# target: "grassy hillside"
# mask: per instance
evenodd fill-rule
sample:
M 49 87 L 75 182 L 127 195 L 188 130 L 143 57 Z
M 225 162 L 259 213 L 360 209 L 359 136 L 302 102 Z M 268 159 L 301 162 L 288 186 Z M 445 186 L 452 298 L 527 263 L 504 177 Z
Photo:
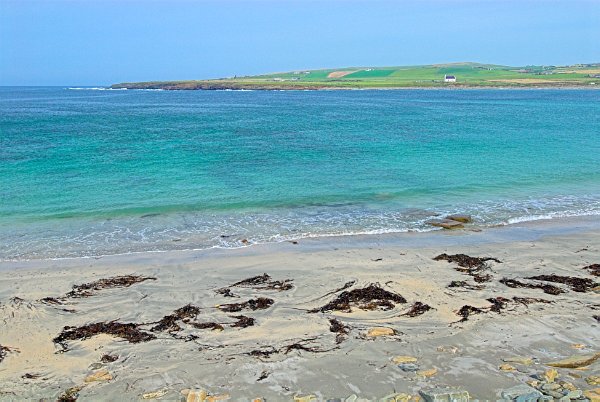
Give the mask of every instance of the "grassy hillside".
M 208 80 L 127 83 L 115 84 L 112 88 L 147 89 L 325 89 L 331 88 L 348 89 L 373 88 L 434 87 L 560 87 L 583 86 L 587 87 L 600 86 L 600 63 L 568 66 L 536 66 L 514 67 L 474 63 L 452 63 L 448 64 L 396 67 L 353 67 L 333 69 L 303 70 L 279 73 Z M 444 83 L 444 75 L 455 75 L 457 83 Z

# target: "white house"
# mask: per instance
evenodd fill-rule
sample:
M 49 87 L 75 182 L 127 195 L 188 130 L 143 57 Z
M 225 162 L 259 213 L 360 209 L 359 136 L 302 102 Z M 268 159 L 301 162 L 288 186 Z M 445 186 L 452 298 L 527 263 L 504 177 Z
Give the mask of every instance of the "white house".
M 444 82 L 456 82 L 456 77 L 452 75 L 445 75 L 444 78 Z

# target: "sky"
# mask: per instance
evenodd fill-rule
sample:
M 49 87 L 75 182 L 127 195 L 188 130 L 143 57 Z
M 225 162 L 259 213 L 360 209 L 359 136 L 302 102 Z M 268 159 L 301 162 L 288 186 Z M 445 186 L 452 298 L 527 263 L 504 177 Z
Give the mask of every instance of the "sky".
M 169 0 L 160 1 L 122 0 L 0 0 L 0 85 L 108 85 L 120 82 L 162 80 L 202 79 L 316 68 L 359 66 L 391 66 L 470 61 L 517 66 L 530 65 L 559 65 L 600 62 L 600 0 L 520 0 L 516 1 L 480 0 L 328 0 L 217 0 L 213 1 Z

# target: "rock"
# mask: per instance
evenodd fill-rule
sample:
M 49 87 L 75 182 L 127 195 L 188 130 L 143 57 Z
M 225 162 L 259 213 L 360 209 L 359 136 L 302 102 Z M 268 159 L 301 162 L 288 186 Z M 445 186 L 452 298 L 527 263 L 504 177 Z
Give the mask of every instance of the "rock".
M 464 228 L 464 225 L 460 222 L 452 220 L 446 219 L 442 220 L 432 220 L 427 222 L 428 224 L 432 226 L 441 227 L 445 229 L 460 229 Z
M 543 392 L 544 394 L 552 397 L 556 399 L 559 399 L 563 397 L 564 395 L 561 393 L 556 391 L 548 390 Z
M 374 327 L 367 330 L 367 336 L 372 337 L 386 336 L 390 336 L 395 335 L 396 332 L 393 329 L 384 327 Z
M 463 223 L 468 223 L 472 221 L 472 217 L 470 215 L 462 214 L 456 214 L 452 215 L 449 215 L 444 219 L 451 220 Z
M 514 387 L 508 389 L 501 392 L 501 397 L 512 401 L 523 402 L 537 402 L 538 398 L 542 397 L 542 393 L 535 389 L 525 384 L 521 384 Z
M 419 391 L 419 393 L 423 398 L 424 401 L 429 402 L 469 402 L 469 392 L 456 388 L 440 388 L 436 387 L 436 388 L 427 389 Z
M 358 398 L 358 396 L 354 394 L 351 395 L 345 399 L 345 402 L 356 402 Z
M 583 396 L 583 392 L 580 390 L 574 390 L 567 393 L 566 397 L 568 397 L 570 399 L 577 399 L 582 397 Z
M 514 357 L 503 358 L 502 361 L 508 363 L 520 364 L 525 365 L 530 365 L 533 363 L 533 359 L 529 357 L 514 356 Z
M 315 402 L 318 400 L 316 396 L 314 395 L 308 395 L 304 396 L 295 396 L 294 398 L 294 402 Z
M 395 356 L 397 357 L 393 357 L 392 360 L 395 364 L 410 363 L 416 363 L 418 359 L 416 357 L 408 356 Z
M 541 388 L 544 391 L 553 391 L 562 388 L 559 384 L 555 383 L 548 383 L 542 385 Z
M 572 383 L 561 381 L 560 384 L 563 388 L 569 391 L 573 391 L 577 389 Z
M 435 349 L 439 352 L 444 352 L 448 353 L 455 354 L 459 352 L 459 348 L 455 346 L 439 346 Z
M 576 344 L 572 344 L 571 347 L 575 349 L 583 349 L 587 346 L 586 345 L 578 343 Z
M 545 380 L 549 383 L 552 383 L 558 377 L 558 373 L 557 370 L 553 369 L 550 369 L 545 371 L 543 376 Z
M 89 367 L 90 370 L 98 370 L 104 367 L 104 364 L 96 362 L 97 363 L 92 363 Z
M 146 393 L 142 394 L 142 399 L 155 399 L 163 396 L 168 393 L 168 389 L 164 388 L 165 389 L 162 389 Z
M 230 395 L 228 394 L 220 394 L 216 395 L 210 395 L 206 397 L 205 401 L 208 402 L 213 402 L 226 400 L 230 398 Z
M 411 399 L 411 395 L 404 393 L 394 393 L 396 394 L 391 394 L 386 396 L 381 399 L 380 398 L 380 402 L 407 402 Z
M 600 376 L 590 376 L 586 378 L 586 382 L 590 385 L 600 385 Z
M 552 367 L 567 368 L 578 368 L 587 366 L 591 364 L 600 358 L 600 353 L 594 353 L 596 354 L 581 355 L 577 355 L 561 360 L 547 363 L 545 364 Z
M 431 377 L 435 375 L 436 375 L 438 370 L 436 368 L 432 368 L 432 369 L 423 370 L 419 371 L 416 373 L 418 376 L 427 377 Z
M 510 372 L 511 371 L 515 371 L 516 369 L 516 368 L 508 364 L 503 364 L 499 366 L 499 369 L 502 371 L 506 371 Z
M 590 400 L 592 402 L 600 402 L 600 388 L 598 388 L 591 390 L 587 390 L 583 392 L 583 396 L 584 396 Z
M 186 402 L 204 402 L 206 399 L 208 395 L 207 391 L 203 390 L 204 389 L 199 390 L 195 390 L 191 389 L 193 390 L 188 390 L 187 389 L 187 393 L 184 393 L 185 389 L 181 392 L 186 396 Z
M 85 377 L 84 382 L 88 383 L 91 382 L 96 382 L 109 381 L 113 379 L 113 376 L 105 369 L 103 369 Z
M 414 372 L 419 370 L 419 365 L 414 363 L 403 363 L 397 366 L 403 371 L 408 372 Z

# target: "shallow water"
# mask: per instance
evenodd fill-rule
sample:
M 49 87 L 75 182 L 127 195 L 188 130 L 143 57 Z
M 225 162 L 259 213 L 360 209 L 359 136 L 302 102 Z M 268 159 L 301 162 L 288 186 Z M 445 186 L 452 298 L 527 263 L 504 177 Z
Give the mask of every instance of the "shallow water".
M 123 253 L 137 251 L 241 246 L 243 238 L 254 244 L 311 236 L 431 230 L 425 222 L 437 214 L 468 212 L 483 226 L 562 216 L 599 215 L 600 203 L 600 90 L 487 90 L 311 91 L 122 91 L 0 87 L 0 259 L 46 258 Z

